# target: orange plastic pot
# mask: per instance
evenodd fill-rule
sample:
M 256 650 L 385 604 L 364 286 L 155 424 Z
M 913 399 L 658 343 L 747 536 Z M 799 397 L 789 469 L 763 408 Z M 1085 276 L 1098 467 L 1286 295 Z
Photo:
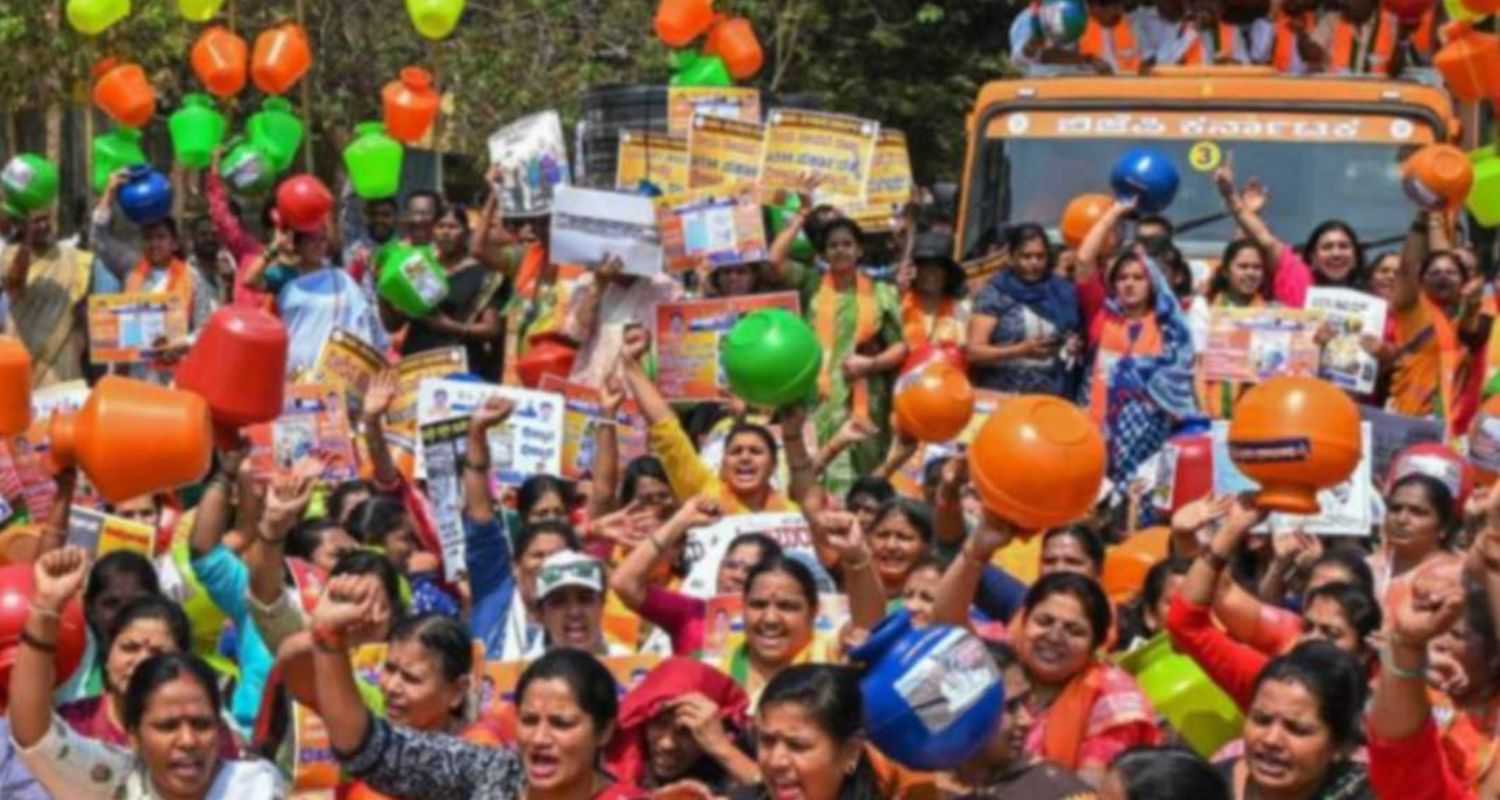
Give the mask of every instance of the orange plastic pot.
M 117 123 L 128 128 L 140 128 L 148 124 L 155 111 L 156 97 L 153 89 L 141 67 L 133 63 L 120 62 L 112 58 L 106 58 L 98 63 L 93 70 L 94 82 L 92 98 L 95 105 Z
M 251 63 L 251 76 L 255 84 L 262 92 L 272 95 L 281 95 L 291 89 L 310 69 L 312 62 L 312 52 L 304 30 L 295 23 L 287 22 L 263 32 L 256 38 Z
M 1444 27 L 1443 39 L 1446 43 L 1434 57 L 1434 66 L 1440 71 L 1451 93 L 1460 100 L 1474 102 L 1500 96 L 1500 39 L 1492 34 L 1475 31 L 1469 22 L 1454 22 Z
M 232 444 L 238 429 L 278 418 L 283 412 L 288 336 L 282 321 L 259 309 L 222 308 L 210 317 L 176 372 L 176 387 L 199 394 L 208 404 L 220 445 Z
M 247 79 L 248 47 L 244 39 L 222 26 L 213 26 L 204 31 L 196 41 L 190 52 L 190 62 L 196 77 L 210 93 L 219 98 L 227 98 L 238 94 L 244 87 Z
M 904 375 L 921 368 L 934 361 L 946 363 L 962 371 L 967 371 L 967 364 L 966 359 L 961 348 L 950 344 L 935 344 L 928 342 L 913 349 L 901 367 L 900 374 Z
M 564 379 L 570 374 L 577 355 L 577 349 L 560 338 L 549 334 L 543 334 L 532 339 L 526 354 L 517 360 L 516 370 L 524 386 L 535 389 L 539 387 L 543 378 L 550 373 Z
M 1102 435 L 1087 414 L 1073 404 L 1049 395 L 1024 395 L 1002 401 L 980 429 L 969 449 L 970 477 L 988 511 L 1029 534 L 1075 521 L 1086 515 L 1097 501 L 1108 461 Z
M 661 0 L 654 21 L 654 28 L 660 39 L 670 47 L 679 48 L 687 46 L 695 39 L 707 32 L 715 18 L 711 0 Z
M 1470 11 L 1481 16 L 1487 16 L 1493 14 L 1500 14 L 1500 0 L 1460 0 L 1461 4 Z
M 105 501 L 115 503 L 201 481 L 209 469 L 213 446 L 209 408 L 203 397 L 188 391 L 166 388 L 127 378 L 107 376 L 98 383 L 83 407 L 76 413 L 54 415 L 50 423 L 51 457 L 55 470 L 74 465 L 82 468 Z
M 31 425 L 31 363 L 28 351 L 17 338 L 0 335 L 0 437 L 16 436 L 26 431 Z
M 1256 503 L 1262 508 L 1286 513 L 1313 514 L 1319 511 L 1317 491 L 1340 484 L 1352 474 L 1359 461 L 1363 443 L 1357 406 L 1345 393 L 1326 381 L 1304 377 L 1275 377 L 1252 388 L 1239 399 L 1231 421 L 1228 444 L 1231 458 L 1241 472 L 1261 486 Z
M 1430 210 L 1454 209 L 1460 206 L 1467 197 L 1474 181 L 1474 168 L 1468 156 L 1459 148 L 1446 144 L 1431 144 L 1421 148 L 1402 165 L 1403 187 L 1410 198 L 1419 205 Z
M 1170 548 L 1170 528 L 1163 526 L 1156 526 L 1139 532 L 1107 550 L 1101 574 L 1101 584 L 1112 601 L 1119 603 L 1127 602 L 1136 596 L 1143 587 L 1146 575 L 1155 564 L 1168 556 Z
M 965 373 L 952 365 L 941 361 L 933 361 L 918 369 L 902 376 L 897 382 L 894 392 L 895 423 L 898 430 L 908 436 L 924 442 L 939 443 L 952 440 L 966 427 L 973 413 L 975 399 L 972 387 Z
M 1075 196 L 1065 208 L 1061 217 L 1059 226 L 1062 237 L 1068 246 L 1074 248 L 1079 247 L 1088 233 L 1112 206 L 1114 201 L 1109 195 L 1091 193 Z
M 704 50 L 706 54 L 719 56 L 734 79 L 742 81 L 752 78 L 760 71 L 764 60 L 763 50 L 749 20 L 741 17 L 733 17 L 715 23 L 709 31 Z
M 386 84 L 382 91 L 382 96 L 385 127 L 391 136 L 409 145 L 415 144 L 423 138 L 431 128 L 439 111 L 440 99 L 438 93 L 432 88 L 432 75 L 427 71 L 417 67 L 407 67 L 402 69 L 398 80 Z

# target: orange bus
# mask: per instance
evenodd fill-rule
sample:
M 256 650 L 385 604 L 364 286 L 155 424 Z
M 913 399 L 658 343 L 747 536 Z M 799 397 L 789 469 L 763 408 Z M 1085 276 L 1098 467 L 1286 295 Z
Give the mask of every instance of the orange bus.
M 1088 192 L 1108 192 L 1108 174 L 1115 160 L 1129 148 L 1145 144 L 1159 149 L 1175 160 L 1181 179 L 1176 199 L 1166 213 L 1179 230 L 1175 241 L 1188 258 L 1216 260 L 1233 231 L 1210 176 L 1230 152 L 1239 181 L 1259 177 L 1271 196 L 1264 215 L 1271 229 L 1285 241 L 1300 244 L 1316 224 L 1330 218 L 1346 219 L 1369 245 L 1397 247 L 1410 226 L 1414 209 L 1400 189 L 1399 164 L 1415 147 L 1432 142 L 1457 142 L 1461 127 L 1450 98 L 1444 90 L 1417 83 L 1376 79 L 1289 77 L 1258 67 L 1160 68 L 1147 77 L 1054 77 L 999 80 L 984 85 L 967 120 L 967 150 L 956 238 L 960 259 L 979 257 L 1004 223 L 1036 220 L 1054 231 L 1062 210 L 1071 197 Z

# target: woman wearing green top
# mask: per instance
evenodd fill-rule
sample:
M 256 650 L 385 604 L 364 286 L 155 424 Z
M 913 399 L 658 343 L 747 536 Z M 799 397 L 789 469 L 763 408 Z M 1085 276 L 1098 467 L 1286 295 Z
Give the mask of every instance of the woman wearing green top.
M 827 443 L 851 417 L 861 417 L 881 427 L 881 433 L 856 445 L 833 461 L 825 473 L 825 488 L 841 496 L 858 476 L 877 470 L 890 440 L 891 379 L 908 355 L 903 341 L 899 291 L 893 284 L 874 281 L 860 271 L 863 232 L 854 221 L 838 216 L 811 235 L 827 268 L 825 272 L 790 260 L 790 248 L 806 222 L 807 213 L 799 211 L 772 244 L 769 265 L 773 277 L 798 290 L 804 316 L 820 339 L 825 355 L 819 382 L 819 402 L 811 418 L 821 446 Z M 802 197 L 802 209 L 812 208 L 810 197 Z

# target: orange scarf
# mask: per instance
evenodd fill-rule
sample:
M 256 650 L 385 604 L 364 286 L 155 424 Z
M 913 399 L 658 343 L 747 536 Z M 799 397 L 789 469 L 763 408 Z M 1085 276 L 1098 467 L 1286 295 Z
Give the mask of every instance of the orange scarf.
M 825 398 L 832 396 L 832 376 L 843 367 L 832 356 L 838 351 L 836 330 L 839 304 L 844 294 L 835 287 L 832 270 L 824 275 L 819 290 L 813 299 L 815 329 L 820 341 L 827 350 L 819 382 L 819 390 Z M 856 329 L 853 350 L 877 335 L 878 313 L 874 282 L 866 276 L 856 271 L 855 276 Z M 863 380 L 850 385 L 855 415 L 868 419 L 868 388 Z
M 518 296 L 529 299 L 535 290 L 536 284 L 547 261 L 547 250 L 539 244 L 532 244 L 527 249 L 518 268 L 515 280 L 516 292 Z
M 1128 20 L 1122 18 L 1109 31 L 1110 39 L 1107 53 L 1104 36 L 1106 29 L 1090 15 L 1087 25 L 1078 45 L 1079 51 L 1082 55 L 1091 56 L 1110 63 L 1118 74 L 1137 73 L 1140 67 L 1140 53 L 1135 34 Z
M 1419 295 L 1417 305 L 1407 312 L 1397 313 L 1397 330 L 1401 339 L 1398 366 L 1392 380 L 1390 405 L 1393 411 L 1410 416 L 1426 416 L 1440 410 L 1450 438 L 1460 434 L 1457 424 L 1464 415 L 1455 406 L 1462 400 L 1460 386 L 1470 384 L 1465 368 L 1474 369 L 1476 365 L 1467 364 L 1466 350 L 1459 341 L 1458 331 L 1446 313 L 1424 295 Z
M 964 332 L 957 316 L 958 301 L 950 298 L 941 299 L 936 315 L 927 315 L 921 300 L 914 291 L 909 291 L 902 297 L 901 314 L 904 340 L 909 347 L 914 349 L 929 343 L 943 345 L 948 344 L 962 346 L 964 339 Z
M 1070 770 L 1076 770 L 1079 764 L 1082 745 L 1088 734 L 1090 718 L 1103 689 L 1105 667 L 1097 661 L 1092 661 L 1070 680 L 1046 712 L 1043 735 L 1042 754 L 1045 759 L 1057 763 Z
M 1285 73 L 1291 70 L 1293 57 L 1296 52 L 1296 34 L 1291 24 L 1292 16 L 1283 12 L 1278 12 L 1275 24 L 1275 33 L 1272 63 L 1279 72 Z M 1300 15 L 1303 29 L 1310 31 L 1316 26 L 1316 16 L 1312 11 Z
M 1094 421 L 1102 427 L 1106 424 L 1108 405 L 1108 395 L 1113 367 L 1120 358 L 1138 356 L 1150 357 L 1160 355 L 1162 347 L 1161 333 L 1154 314 L 1149 314 L 1134 322 L 1110 314 L 1103 318 L 1092 371 L 1090 397 L 1090 411 Z M 1130 329 L 1138 324 L 1140 330 L 1133 339 L 1130 334 Z
M 189 319 L 193 316 L 193 280 L 188 267 L 184 261 L 174 258 L 167 267 L 167 285 L 164 293 L 179 295 L 183 302 L 183 307 Z M 126 292 L 142 292 L 151 276 L 151 265 L 142 258 L 127 276 L 124 288 Z
M 1218 25 L 1215 59 L 1233 55 L 1237 32 L 1233 26 L 1221 21 Z M 1200 66 L 1205 64 L 1205 51 L 1203 45 L 1204 32 L 1199 28 L 1196 38 L 1183 55 L 1179 64 L 1186 66 Z
M 1399 23 L 1394 15 L 1381 11 L 1375 19 L 1376 29 L 1363 63 L 1357 63 L 1356 53 L 1361 36 L 1359 28 L 1340 17 L 1334 29 L 1332 41 L 1329 46 L 1329 66 L 1334 70 L 1346 68 L 1351 72 L 1360 74 L 1382 72 L 1394 54 L 1396 33 Z

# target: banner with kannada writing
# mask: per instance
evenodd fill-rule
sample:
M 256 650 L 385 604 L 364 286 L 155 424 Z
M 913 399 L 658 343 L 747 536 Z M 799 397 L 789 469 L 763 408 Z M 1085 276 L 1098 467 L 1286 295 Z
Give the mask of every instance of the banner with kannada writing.
M 615 187 L 620 190 L 634 192 L 642 181 L 649 181 L 664 193 L 678 193 L 688 189 L 689 166 L 687 138 L 683 136 L 652 132 L 627 130 L 619 133 Z
M 457 581 L 465 570 L 465 537 L 462 519 L 463 500 L 462 483 L 462 462 L 465 458 L 469 417 L 457 417 L 438 422 L 421 423 L 419 429 L 426 479 L 426 490 L 436 524 L 447 581 Z
M 911 198 L 913 179 L 905 135 L 901 130 L 882 127 L 876 145 L 867 185 L 865 202 L 857 207 L 845 209 L 846 214 L 856 221 L 868 233 L 881 233 L 891 231 Z
M 665 399 L 676 402 L 720 401 L 728 396 L 727 382 L 719 367 L 719 341 L 743 315 L 761 308 L 781 308 L 800 315 L 800 304 L 795 291 L 766 294 L 660 303 L 656 308 L 654 337 L 657 347 L 657 384 Z
M 96 364 L 137 363 L 151 359 L 152 352 L 166 346 L 186 343 L 188 333 L 188 314 L 181 295 L 174 293 L 131 292 L 127 293 L 91 294 L 88 299 L 87 324 L 90 360 Z
M 364 394 L 371 380 L 388 366 L 385 356 L 354 333 L 336 327 L 321 349 L 314 366 L 308 376 L 308 383 L 329 385 L 343 392 L 348 408 L 356 410 L 362 406 Z
M 358 471 L 352 427 L 342 392 L 329 384 L 289 384 L 285 389 L 283 414 L 272 422 L 249 426 L 242 431 L 251 444 L 246 466 L 256 475 L 268 476 L 287 471 L 303 457 L 315 457 L 323 463 L 322 480 L 332 483 L 353 479 Z
M 417 407 L 419 390 L 424 380 L 435 378 L 445 378 L 451 375 L 468 372 L 467 352 L 464 347 L 455 345 L 416 353 L 405 357 L 397 364 L 398 378 L 398 391 L 386 416 L 386 425 L 392 430 L 415 438 L 417 420 Z
M 595 455 L 595 435 L 599 425 L 615 425 L 619 464 L 623 465 L 648 452 L 645 421 L 633 400 L 628 399 L 622 404 L 619 416 L 614 420 L 606 419 L 601 407 L 601 393 L 598 388 L 569 382 L 558 376 L 549 374 L 544 376 L 540 385 L 542 391 L 561 395 L 564 401 L 564 412 L 561 460 L 562 476 L 570 480 L 580 480 L 592 474 Z
M 758 182 L 760 175 L 766 127 L 758 121 L 751 122 L 699 115 L 694 118 L 687 132 L 689 159 L 689 188 L 696 189 Z
M 694 270 L 701 262 L 716 267 L 765 261 L 768 256 L 768 245 L 762 210 L 757 198 L 750 192 L 737 195 L 707 191 L 695 191 L 657 198 L 657 209 L 665 266 L 670 273 Z
M 1269 306 L 1248 308 L 1215 308 L 1211 311 L 1208 338 L 1202 365 L 1205 378 L 1209 380 L 1257 383 L 1271 377 L 1283 375 L 1312 377 L 1318 374 L 1320 350 L 1315 337 L 1324 315 L 1316 311 Z
M 670 86 L 668 92 L 668 132 L 675 135 L 686 135 L 695 116 L 726 119 L 759 124 L 761 117 L 760 90 L 749 87 L 696 87 Z
M 556 394 L 511 386 L 459 380 L 426 379 L 419 389 L 418 418 L 422 423 L 439 422 L 472 414 L 490 398 L 497 396 L 510 399 L 516 406 L 506 424 L 496 426 L 489 431 L 488 440 L 491 462 L 491 487 L 498 494 L 499 487 L 517 487 L 529 476 L 541 473 L 557 475 L 561 472 L 563 398 Z M 419 446 L 416 469 L 418 477 L 425 476 L 424 460 Z
M 133 551 L 149 559 L 154 556 L 156 531 L 153 526 L 100 511 L 75 505 L 69 509 L 67 543 L 81 547 L 90 553 L 95 559 L 119 550 Z
M 797 191 L 803 175 L 810 174 L 822 179 L 814 199 L 841 207 L 856 207 L 864 203 L 880 124 L 872 120 L 851 116 L 793 109 L 774 109 L 768 114 L 760 178 L 765 196 L 770 197 L 781 191 Z

